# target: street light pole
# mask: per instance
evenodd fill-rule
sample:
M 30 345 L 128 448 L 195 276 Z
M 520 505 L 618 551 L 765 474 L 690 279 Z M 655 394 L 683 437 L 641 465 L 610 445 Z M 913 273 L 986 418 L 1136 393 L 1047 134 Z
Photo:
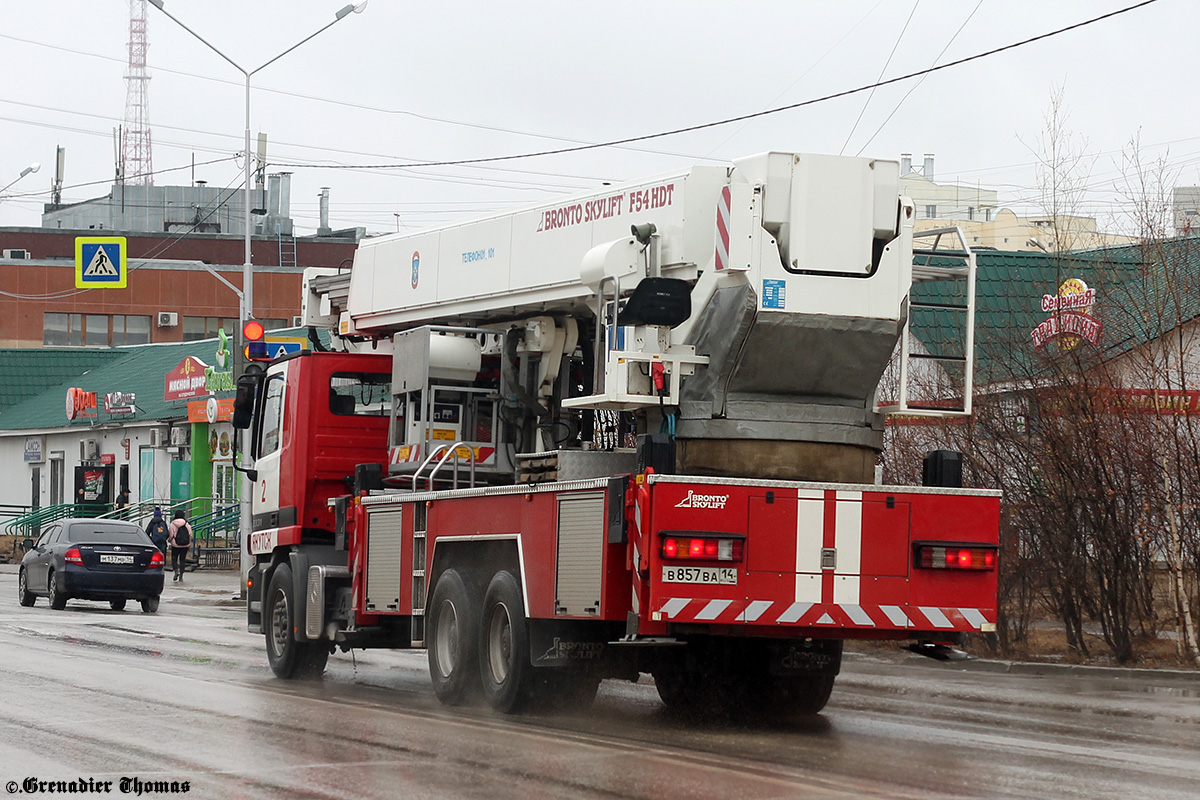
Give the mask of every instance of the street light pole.
M 245 81 L 245 117 L 244 136 L 245 158 L 243 197 L 244 252 L 242 301 L 239 310 L 239 328 L 235 338 L 238 343 L 237 360 L 240 364 L 241 354 L 245 346 L 242 330 L 247 320 L 253 318 L 253 279 L 251 245 L 251 152 L 250 148 L 251 122 L 251 77 L 260 71 L 328 29 L 351 13 L 361 13 L 367 5 L 366 0 L 355 4 L 346 5 L 337 11 L 333 20 L 303 39 L 289 47 L 253 70 L 247 70 L 164 8 L 164 0 L 148 0 L 156 8 L 244 75 Z
M 337 11 L 333 20 L 254 69 L 248 71 L 165 9 L 163 0 L 148 0 L 160 11 L 240 72 L 245 77 L 245 117 L 244 136 L 245 158 L 243 195 L 244 251 L 243 282 L 239 305 L 239 325 L 235 340 L 238 344 L 235 353 L 235 371 L 239 371 L 243 363 L 245 344 L 244 330 L 247 320 L 254 317 L 251 239 L 251 81 L 252 76 L 331 27 L 351 13 L 361 13 L 367 5 L 367 0 L 345 6 Z M 253 529 L 250 501 L 252 489 L 247 476 L 242 472 L 239 528 L 247 537 Z M 248 550 L 244 539 L 240 548 L 243 593 L 250 564 Z

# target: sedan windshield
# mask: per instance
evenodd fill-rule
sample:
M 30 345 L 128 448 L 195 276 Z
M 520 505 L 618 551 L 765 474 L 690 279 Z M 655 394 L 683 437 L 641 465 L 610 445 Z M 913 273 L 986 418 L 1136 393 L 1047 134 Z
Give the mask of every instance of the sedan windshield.
M 149 544 L 148 540 L 143 532 L 137 529 L 125 526 L 107 525 L 101 524 L 78 524 L 71 527 L 68 532 L 68 540 L 72 543 L 140 544 Z

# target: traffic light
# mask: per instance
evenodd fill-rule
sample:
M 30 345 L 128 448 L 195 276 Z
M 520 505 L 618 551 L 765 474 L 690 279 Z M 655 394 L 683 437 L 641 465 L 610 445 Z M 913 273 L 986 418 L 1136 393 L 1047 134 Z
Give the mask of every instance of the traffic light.
M 265 340 L 265 329 L 262 323 L 256 320 L 250 319 L 244 322 L 242 332 L 245 345 L 245 356 L 248 361 L 257 361 L 270 360 L 267 351 L 267 346 Z

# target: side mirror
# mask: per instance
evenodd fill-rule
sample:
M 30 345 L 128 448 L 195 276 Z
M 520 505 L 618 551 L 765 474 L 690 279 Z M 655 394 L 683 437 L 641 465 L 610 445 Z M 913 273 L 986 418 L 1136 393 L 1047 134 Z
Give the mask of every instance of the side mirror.
M 253 416 L 258 389 L 262 382 L 265 371 L 257 364 L 247 365 L 245 372 L 237 379 L 232 424 L 234 428 L 244 430 L 250 428 L 253 420 Z

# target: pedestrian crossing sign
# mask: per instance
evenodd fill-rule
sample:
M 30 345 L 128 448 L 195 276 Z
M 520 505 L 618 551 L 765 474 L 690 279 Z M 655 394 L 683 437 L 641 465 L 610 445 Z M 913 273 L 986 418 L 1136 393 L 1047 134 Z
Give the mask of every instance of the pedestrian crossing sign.
M 77 288 L 127 288 L 127 266 L 126 262 L 127 248 L 125 237 L 76 237 L 75 242 L 75 284 Z

